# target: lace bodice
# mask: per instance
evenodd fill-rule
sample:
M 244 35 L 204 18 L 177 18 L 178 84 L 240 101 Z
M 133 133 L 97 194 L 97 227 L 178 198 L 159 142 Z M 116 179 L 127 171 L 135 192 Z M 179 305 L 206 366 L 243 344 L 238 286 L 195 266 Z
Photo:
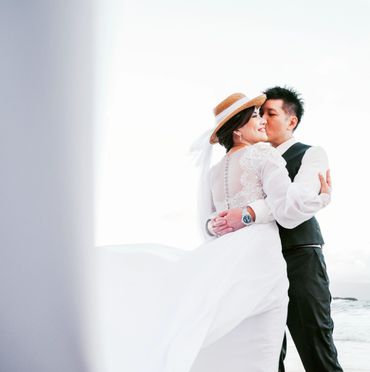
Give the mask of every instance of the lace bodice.
M 263 187 L 261 170 L 262 171 L 264 162 L 268 159 L 272 159 L 279 163 L 283 163 L 284 161 L 274 148 L 270 145 L 265 143 L 259 143 L 249 146 L 230 155 L 226 155 L 211 169 L 211 186 L 213 203 L 217 213 L 218 212 L 228 209 L 245 206 L 255 201 L 266 197 Z

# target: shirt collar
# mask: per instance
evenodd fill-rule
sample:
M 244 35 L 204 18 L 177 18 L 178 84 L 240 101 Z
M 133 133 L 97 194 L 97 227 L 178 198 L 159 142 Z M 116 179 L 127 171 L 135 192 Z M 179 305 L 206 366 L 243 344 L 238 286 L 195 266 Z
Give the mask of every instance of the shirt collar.
M 293 137 L 290 138 L 290 139 L 284 142 L 278 146 L 276 148 L 281 155 L 285 153 L 289 148 L 297 142 L 297 140 Z

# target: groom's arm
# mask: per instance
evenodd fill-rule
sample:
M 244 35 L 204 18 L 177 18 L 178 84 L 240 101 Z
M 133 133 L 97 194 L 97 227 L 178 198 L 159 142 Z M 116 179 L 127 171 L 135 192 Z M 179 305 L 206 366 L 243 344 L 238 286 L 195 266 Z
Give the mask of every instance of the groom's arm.
M 320 193 L 320 181 L 316 174 L 320 173 L 324 175 L 329 168 L 329 164 L 327 155 L 325 151 L 322 147 L 317 146 L 313 146 L 307 150 L 305 154 L 302 159 L 302 163 L 298 172 L 293 181 L 300 184 L 307 189 L 308 192 Z
M 255 223 L 266 223 L 270 222 L 274 220 L 274 218 L 268 205 L 267 204 L 265 199 L 259 199 L 261 200 L 257 200 L 254 202 L 249 204 L 249 205 L 253 210 L 255 214 Z
M 308 149 L 302 159 L 301 166 L 293 181 L 302 185 L 309 192 L 313 191 L 318 194 L 320 191 L 321 184 L 318 175 L 320 173 L 324 175 L 329 168 L 329 164 L 327 155 L 324 149 L 318 146 L 315 146 Z M 241 219 L 241 208 L 235 208 L 226 212 L 214 228 L 214 232 L 219 235 L 223 235 L 231 229 L 234 231 L 246 226 L 240 223 Z M 249 206 L 253 211 L 255 216 L 255 223 L 266 223 L 275 220 L 271 212 L 264 199 L 252 202 Z
M 234 231 L 247 226 L 242 222 L 242 208 L 233 208 L 219 213 L 218 215 L 209 221 L 210 227 L 213 233 L 219 236 Z M 256 215 L 254 209 L 250 206 L 246 206 L 247 211 L 251 216 L 253 221 L 256 221 Z
M 320 180 L 318 176 L 319 172 L 324 176 L 329 168 L 328 158 L 324 148 L 317 146 L 313 146 L 308 149 L 302 159 L 302 162 L 299 170 L 293 182 L 301 184 L 306 189 L 308 193 L 314 192 L 319 194 L 321 186 Z M 271 222 L 274 218 L 270 209 L 264 199 L 262 200 L 258 200 L 250 204 L 251 208 L 255 211 L 256 218 L 255 223 L 264 223 Z
M 223 235 L 230 232 L 238 230 L 242 228 L 246 227 L 246 225 L 242 223 L 242 208 L 233 208 L 228 210 L 227 210 L 220 213 L 210 221 L 210 225 L 214 234 L 219 235 Z M 250 205 L 246 206 L 247 210 L 251 216 L 254 223 L 266 223 L 275 220 L 271 212 L 264 199 L 261 199 L 249 204 Z

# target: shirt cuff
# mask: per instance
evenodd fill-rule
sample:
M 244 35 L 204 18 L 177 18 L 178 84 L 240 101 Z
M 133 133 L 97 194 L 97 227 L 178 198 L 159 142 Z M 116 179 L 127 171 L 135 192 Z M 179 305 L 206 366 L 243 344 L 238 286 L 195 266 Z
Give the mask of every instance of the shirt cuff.
M 325 207 L 330 203 L 331 199 L 331 195 L 326 193 L 321 193 L 319 196 L 322 202 L 323 206 L 324 207 Z
M 266 223 L 270 222 L 274 220 L 274 218 L 271 212 L 264 199 L 259 199 L 248 205 L 251 209 L 252 208 L 255 213 L 255 223 Z

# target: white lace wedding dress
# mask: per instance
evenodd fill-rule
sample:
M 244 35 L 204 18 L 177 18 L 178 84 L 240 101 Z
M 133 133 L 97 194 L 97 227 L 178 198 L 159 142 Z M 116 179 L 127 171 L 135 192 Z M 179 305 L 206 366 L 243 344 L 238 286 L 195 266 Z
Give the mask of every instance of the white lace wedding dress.
M 215 239 L 211 239 L 191 252 L 159 245 L 127 245 L 101 248 L 99 259 L 100 271 L 98 293 L 98 326 L 100 371 L 108 372 L 276 372 L 285 325 L 288 281 L 276 223 L 272 221 L 265 224 L 255 224 Z M 240 207 L 264 198 L 275 218 L 285 227 L 293 227 L 310 218 L 328 202 L 328 194 L 316 195 L 290 182 L 285 166 L 285 162 L 274 148 L 266 144 L 256 144 L 226 156 L 212 168 L 210 175 L 214 212 L 219 212 L 228 208 Z

